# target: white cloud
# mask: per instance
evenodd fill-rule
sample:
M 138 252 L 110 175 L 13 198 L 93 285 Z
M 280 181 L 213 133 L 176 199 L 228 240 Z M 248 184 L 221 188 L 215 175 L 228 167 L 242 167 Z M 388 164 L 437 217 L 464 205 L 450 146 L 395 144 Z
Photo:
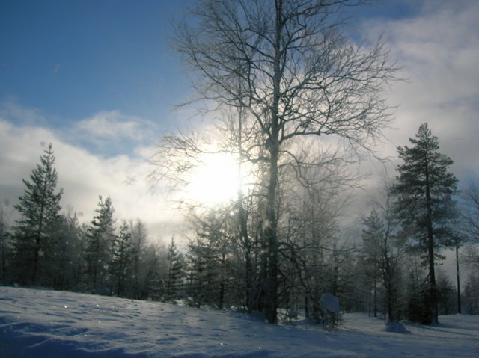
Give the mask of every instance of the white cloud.
M 90 138 L 101 140 L 107 140 L 118 139 L 116 140 L 127 139 L 138 141 L 143 140 L 149 133 L 150 128 L 153 124 L 135 117 L 127 116 L 122 115 L 119 111 L 101 111 L 91 117 L 78 121 L 75 126 L 75 130 L 79 131 L 82 134 L 86 135 Z
M 14 123 L 21 123 L 24 125 L 40 125 L 44 126 L 48 123 L 46 119 L 37 108 L 28 108 L 18 105 L 16 100 L 13 96 L 0 102 L 0 119 L 7 120 Z
M 98 195 L 111 196 L 118 219 L 132 219 L 141 218 L 151 229 L 153 238 L 169 236 L 175 231 L 174 223 L 179 221 L 179 213 L 171 203 L 160 193 L 151 189 L 151 184 L 146 178 L 151 169 L 148 163 L 140 158 L 132 158 L 126 155 L 118 155 L 106 158 L 96 155 L 63 140 L 51 130 L 41 127 L 28 125 L 24 126 L 12 124 L 0 118 L 0 199 L 8 199 L 14 203 L 24 189 L 21 179 L 29 176 L 33 167 L 39 161 L 39 157 L 46 143 L 52 142 L 56 158 L 56 166 L 59 176 L 59 187 L 64 188 L 64 195 L 62 201 L 63 208 L 72 207 L 75 211 L 83 213 L 82 221 L 88 222 L 92 217 L 98 201 Z
M 416 17 L 396 20 L 382 20 L 378 22 L 365 24 L 364 30 L 373 36 L 382 33 L 391 51 L 391 55 L 402 69 L 400 75 L 406 80 L 394 84 L 388 94 L 389 103 L 398 107 L 392 127 L 384 133 L 389 141 L 380 149 L 387 155 L 396 156 L 396 145 L 408 145 L 408 138 L 414 136 L 420 123 L 428 122 L 434 134 L 439 137 L 442 151 L 452 157 L 455 162 L 454 169 L 459 177 L 479 176 L 479 145 L 477 138 L 479 131 L 479 72 L 477 68 L 479 61 L 479 2 L 471 1 L 425 1 L 423 11 Z
M 408 138 L 413 137 L 421 123 L 428 122 L 432 131 L 439 139 L 442 152 L 450 156 L 455 162 L 453 169 L 458 178 L 466 183 L 470 180 L 479 178 L 479 72 L 477 68 L 479 59 L 479 1 L 451 1 L 429 0 L 423 2 L 423 8 L 420 14 L 412 18 L 402 18 L 397 20 L 383 19 L 379 21 L 364 23 L 363 30 L 367 37 L 376 38 L 381 33 L 391 51 L 391 56 L 401 68 L 400 76 L 405 80 L 393 84 L 386 95 L 390 104 L 397 107 L 391 127 L 384 132 L 386 140 L 377 146 L 377 151 L 384 157 L 397 158 L 397 146 L 410 145 Z M 395 176 L 394 166 L 398 160 L 395 159 L 385 167 L 377 163 L 364 163 L 364 170 L 372 175 L 363 182 L 364 190 L 356 193 L 348 213 L 357 217 L 367 214 L 364 208 L 370 208 L 373 200 L 377 199 L 387 179 Z M 452 255 L 448 255 L 444 266 L 452 279 L 454 271 Z

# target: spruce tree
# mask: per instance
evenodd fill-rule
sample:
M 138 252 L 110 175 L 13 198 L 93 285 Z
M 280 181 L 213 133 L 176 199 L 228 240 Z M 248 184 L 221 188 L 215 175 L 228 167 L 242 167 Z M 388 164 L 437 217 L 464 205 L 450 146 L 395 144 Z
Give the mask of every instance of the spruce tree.
M 182 282 L 184 274 L 184 262 L 183 255 L 179 252 L 174 240 L 173 236 L 170 243 L 168 247 L 168 275 L 166 285 L 166 300 L 174 300 L 179 298 L 180 291 L 182 287 Z
M 113 282 L 116 287 L 116 295 L 121 297 L 124 292 L 128 277 L 132 256 L 132 237 L 129 226 L 124 221 L 120 227 L 119 235 L 115 237 L 113 244 L 111 270 L 114 282 Z
M 398 173 L 397 182 L 392 189 L 392 193 L 396 198 L 396 206 L 398 217 L 403 227 L 403 233 L 408 235 L 412 239 L 408 241 L 423 254 L 423 262 L 428 269 L 428 293 L 426 297 L 429 316 L 424 322 L 438 323 L 438 300 L 435 270 L 434 266 L 437 253 L 435 249 L 439 246 L 441 239 L 450 232 L 449 220 L 454 214 L 455 207 L 453 197 L 456 191 L 457 179 L 448 169 L 454 163 L 449 157 L 439 152 L 439 142 L 437 137 L 433 136 L 427 124 L 426 122 L 420 126 L 415 138 L 410 138 L 411 146 L 398 147 L 399 157 L 403 162 L 397 166 Z
M 51 229 L 59 217 L 60 203 L 63 191 L 57 191 L 57 173 L 54 165 L 55 159 L 51 143 L 40 158 L 40 162 L 33 171 L 29 179 L 22 179 L 26 190 L 15 207 L 21 215 L 20 219 L 16 221 L 15 234 L 15 254 L 18 279 L 23 283 L 37 284 L 45 264 L 49 261 L 52 253 L 52 240 Z
M 105 291 L 108 283 L 108 278 L 109 267 L 111 263 L 113 242 L 115 237 L 114 231 L 113 214 L 113 209 L 111 200 L 108 196 L 104 201 L 100 195 L 98 206 L 96 210 L 96 215 L 93 219 L 89 228 L 88 227 L 86 254 L 87 268 L 90 287 L 94 292 Z
M 234 227 L 234 223 L 231 227 L 229 221 L 231 217 L 228 210 L 226 208 L 217 210 L 212 209 L 203 217 L 191 217 L 192 222 L 195 227 L 196 235 L 196 239 L 189 241 L 188 250 L 190 265 L 189 279 L 191 296 L 198 306 L 204 304 L 213 305 L 221 309 L 224 305 L 227 297 L 228 280 L 232 276 L 230 260 L 232 256 L 231 248 L 232 246 L 231 241 L 233 237 L 230 230 Z
M 9 265 L 10 261 L 9 258 L 11 254 L 10 239 L 10 234 L 7 222 L 6 214 L 4 208 L 2 204 L 0 204 L 0 282 L 3 284 L 7 283 L 7 279 L 9 271 Z
M 167 252 L 161 247 L 154 245 L 150 245 L 144 248 L 144 253 L 142 256 L 142 265 L 145 271 L 143 281 L 141 284 L 141 289 L 140 293 L 142 299 L 149 298 L 156 300 L 165 299 L 165 291 L 166 279 L 168 272 Z
M 75 289 L 79 287 L 80 279 L 80 274 L 83 268 L 82 231 L 79 221 L 75 213 L 69 212 L 64 215 L 60 215 L 52 231 L 53 242 L 53 253 L 50 258 L 48 268 L 49 280 L 47 286 L 62 290 L 69 289 Z
M 147 232 L 144 224 L 139 220 L 134 224 L 130 224 L 131 228 L 132 244 L 132 250 L 131 254 L 132 258 L 132 275 L 133 281 L 131 289 L 132 293 L 132 297 L 137 299 L 141 298 L 141 292 L 144 288 L 144 285 L 141 285 L 140 280 L 141 270 L 140 270 L 142 261 L 141 261 L 144 255 L 146 238 L 147 238 Z

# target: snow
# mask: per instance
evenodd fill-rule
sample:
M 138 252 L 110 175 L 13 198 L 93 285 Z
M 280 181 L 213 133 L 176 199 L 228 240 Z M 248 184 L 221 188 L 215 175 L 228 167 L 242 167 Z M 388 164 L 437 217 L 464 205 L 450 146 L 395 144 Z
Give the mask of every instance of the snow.
M 385 328 L 387 332 L 404 333 L 410 333 L 406 328 L 401 322 L 389 322 L 391 323 L 387 323 Z
M 364 314 L 345 314 L 343 326 L 337 330 L 328 331 L 316 326 L 309 326 L 304 324 L 273 326 L 240 313 L 197 309 L 162 303 L 132 300 L 66 292 L 5 287 L 0 287 L 0 358 L 28 357 L 68 358 L 83 357 L 262 357 L 465 357 L 479 357 L 479 316 L 454 315 L 440 317 L 441 324 L 433 327 L 407 324 L 408 333 L 387 332 L 382 320 L 369 318 Z

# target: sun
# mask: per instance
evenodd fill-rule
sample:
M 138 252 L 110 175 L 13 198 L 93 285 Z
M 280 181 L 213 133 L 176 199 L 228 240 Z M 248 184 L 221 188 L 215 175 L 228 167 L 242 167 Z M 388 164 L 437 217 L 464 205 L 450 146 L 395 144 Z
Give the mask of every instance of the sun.
M 200 164 L 192 171 L 191 176 L 190 183 L 187 188 L 187 196 L 194 201 L 204 205 L 211 207 L 227 203 L 237 198 L 239 185 L 245 181 L 240 179 L 237 158 L 231 153 L 219 152 L 221 153 L 208 153 L 202 154 L 199 158 Z

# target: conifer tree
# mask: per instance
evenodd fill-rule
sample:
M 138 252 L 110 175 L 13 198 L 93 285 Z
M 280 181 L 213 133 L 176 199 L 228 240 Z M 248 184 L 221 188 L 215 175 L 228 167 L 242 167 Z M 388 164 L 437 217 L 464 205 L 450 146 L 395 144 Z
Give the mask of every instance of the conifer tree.
M 141 269 L 140 271 L 143 256 L 144 256 L 146 238 L 147 236 L 147 232 L 144 224 L 139 220 L 135 224 L 131 224 L 132 246 L 132 250 L 131 254 L 132 258 L 132 278 L 133 280 L 131 289 L 133 298 L 139 299 L 141 296 L 141 291 L 142 289 L 140 281 Z
M 9 263 L 10 263 L 8 259 L 11 254 L 10 235 L 4 208 L 2 204 L 0 204 L 0 282 L 4 284 L 7 282 L 7 274 L 9 271 Z
M 184 273 L 184 262 L 182 254 L 179 252 L 174 240 L 173 236 L 170 243 L 168 247 L 168 275 L 166 285 L 166 300 L 174 300 L 179 298 L 179 294 L 182 286 L 182 282 Z
M 165 288 L 168 271 L 167 253 L 165 249 L 156 245 L 150 245 L 145 247 L 142 259 L 142 264 L 145 270 L 143 282 L 141 285 L 141 298 L 150 298 L 156 300 L 165 299 Z
M 195 216 L 191 217 L 192 223 L 195 226 L 196 236 L 195 240 L 191 240 L 188 246 L 190 266 L 189 279 L 190 283 L 191 295 L 197 305 L 206 304 L 213 305 L 221 309 L 226 302 L 228 293 L 228 288 L 232 286 L 228 282 L 232 274 L 232 247 L 235 245 L 232 243 L 234 226 L 237 222 L 231 223 L 230 221 L 232 217 L 229 211 L 225 208 L 216 210 L 212 209 L 203 217 Z
M 95 291 L 105 291 L 108 278 L 109 267 L 111 263 L 113 242 L 115 237 L 114 232 L 113 213 L 113 209 L 111 200 L 108 196 L 104 201 L 100 195 L 98 206 L 96 210 L 96 215 L 93 219 L 87 233 L 87 241 L 86 256 L 88 276 L 91 289 Z
M 423 254 L 423 262 L 428 269 L 428 292 L 426 299 L 430 318 L 424 320 L 427 322 L 438 323 L 438 300 L 435 270 L 434 266 L 437 254 L 434 250 L 440 245 L 440 239 L 448 235 L 451 231 L 449 226 L 450 218 L 454 215 L 455 205 L 453 197 L 456 191 L 457 179 L 448 169 L 454 163 L 449 157 L 439 152 L 439 142 L 437 137 L 433 136 L 427 124 L 423 123 L 420 127 L 414 139 L 410 138 L 411 146 L 398 147 L 399 157 L 403 162 L 397 166 L 398 173 L 397 182 L 392 189 L 392 193 L 396 198 L 396 206 L 398 217 L 403 227 L 403 233 L 408 235 L 412 239 L 408 241 Z
M 15 249 L 16 267 L 18 271 L 18 279 L 23 283 L 37 284 L 44 265 L 52 253 L 52 240 L 51 229 L 59 217 L 60 203 L 63 191 L 57 191 L 57 173 L 54 165 L 55 160 L 51 143 L 40 158 L 40 163 L 33 169 L 29 179 L 22 179 L 26 190 L 15 207 L 21 215 L 20 219 L 16 221 L 15 234 Z
M 124 221 L 120 227 L 119 235 L 114 238 L 113 244 L 111 268 L 112 277 L 116 286 L 116 293 L 119 297 L 124 293 L 125 285 L 129 275 L 129 270 L 132 258 L 131 256 L 132 252 L 132 243 L 131 241 L 132 237 L 129 226 Z
M 67 289 L 78 288 L 81 278 L 81 273 L 83 265 L 82 229 L 78 220 L 76 213 L 68 212 L 64 215 L 60 215 L 52 232 L 54 240 L 54 252 L 51 257 L 48 267 L 49 276 L 48 286 L 63 290 Z

